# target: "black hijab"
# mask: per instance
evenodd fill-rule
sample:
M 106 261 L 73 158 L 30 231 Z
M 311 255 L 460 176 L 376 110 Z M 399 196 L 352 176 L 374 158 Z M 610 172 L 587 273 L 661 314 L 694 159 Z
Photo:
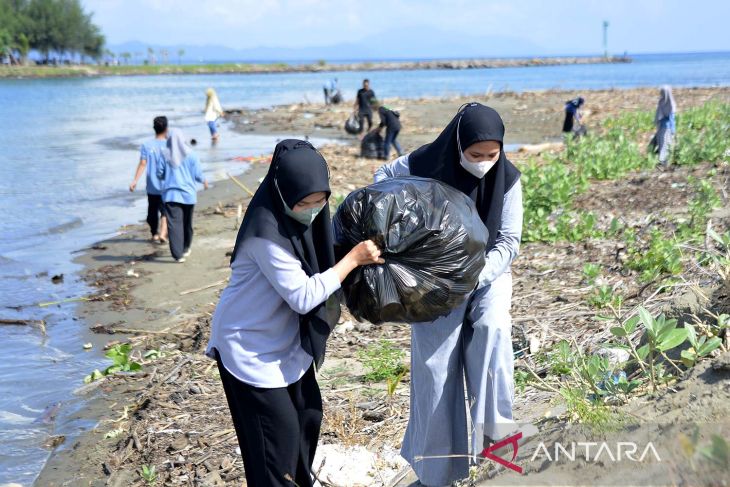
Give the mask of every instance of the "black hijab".
M 468 195 L 475 203 L 480 216 L 489 232 L 488 251 L 494 246 L 501 224 L 504 195 L 510 190 L 520 176 L 519 170 L 506 158 L 503 145 L 504 133 L 504 124 L 498 113 L 493 109 L 478 103 L 470 103 L 463 106 L 434 142 L 423 146 L 411 153 L 408 160 L 411 175 L 435 179 L 446 183 Z M 460 163 L 460 153 L 457 142 L 457 129 L 463 151 L 476 142 L 491 140 L 500 142 L 500 155 L 498 161 L 484 178 L 478 179 L 463 168 Z
M 309 142 L 293 139 L 286 139 L 277 144 L 268 173 L 252 198 L 238 233 L 231 260 L 232 264 L 242 243 L 248 238 L 264 238 L 280 246 L 299 258 L 306 273 L 311 276 L 331 268 L 335 263 L 332 228 L 328 204 L 326 204 L 310 226 L 306 226 L 287 216 L 284 211 L 283 198 L 289 208 L 293 208 L 301 199 L 315 192 L 324 192 L 330 197 L 329 172 L 325 159 Z M 322 365 L 327 338 L 340 316 L 340 292 L 305 315 L 300 315 L 300 332 L 302 347 L 313 356 L 317 369 Z

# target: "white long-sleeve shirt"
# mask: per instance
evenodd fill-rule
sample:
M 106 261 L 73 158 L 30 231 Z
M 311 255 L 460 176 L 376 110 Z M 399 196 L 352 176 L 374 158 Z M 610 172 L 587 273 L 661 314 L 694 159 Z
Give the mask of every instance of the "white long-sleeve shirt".
M 299 380 L 312 364 L 312 357 L 301 347 L 299 315 L 307 313 L 323 302 L 340 287 L 339 277 L 333 268 L 310 277 L 302 268 L 301 261 L 290 252 L 268 240 L 260 238 L 249 238 L 242 244 L 233 263 L 230 283 L 223 292 L 213 317 L 211 336 L 205 354 L 214 359 L 213 348 L 217 349 L 227 370 L 241 381 L 253 386 L 267 388 L 285 387 Z
M 519 178 L 513 186 L 504 196 L 501 227 L 498 232 L 494 247 L 487 252 L 485 266 L 479 276 L 479 287 L 489 284 L 505 272 L 509 272 L 511 263 L 518 255 L 521 238 L 523 217 L 522 192 L 521 183 Z M 375 172 L 374 179 L 376 183 L 389 177 L 410 176 L 410 171 L 408 159 L 410 155 L 406 154 L 382 166 Z
M 214 98 L 211 102 L 206 105 L 205 113 L 204 118 L 206 122 L 214 121 L 218 119 L 219 117 L 223 115 L 223 110 L 218 99 Z

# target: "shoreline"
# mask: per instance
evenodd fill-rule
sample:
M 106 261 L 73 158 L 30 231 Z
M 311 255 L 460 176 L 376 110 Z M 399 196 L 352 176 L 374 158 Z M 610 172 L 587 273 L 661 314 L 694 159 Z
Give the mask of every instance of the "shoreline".
M 123 226 L 116 235 L 98 242 L 82 252 L 74 261 L 84 267 L 80 276 L 96 289 L 94 295 L 100 298 L 81 303 L 77 308 L 76 317 L 94 332 L 108 337 L 106 349 L 115 344 L 133 341 L 144 334 L 178 344 L 184 339 L 175 329 L 185 325 L 209 306 L 212 293 L 218 288 L 185 295 L 184 304 L 179 292 L 199 287 L 196 281 L 201 272 L 197 267 L 204 264 L 207 273 L 223 275 L 222 270 L 228 270 L 224 259 L 218 259 L 213 263 L 212 254 L 225 255 L 216 239 L 206 239 L 207 233 L 200 220 L 214 217 L 221 201 L 239 201 L 243 204 L 250 199 L 232 180 L 217 181 L 208 191 L 199 191 L 195 214 L 194 254 L 184 266 L 172 262 L 167 245 L 158 245 L 150 243 L 147 224 L 138 222 Z M 84 476 L 69 470 L 72 465 L 92 474 L 88 479 L 90 485 L 106 485 L 105 469 L 112 468 L 97 446 L 112 441 L 104 437 L 113 427 L 113 423 L 106 424 L 104 420 L 119 402 L 125 402 L 134 394 L 133 389 L 105 378 L 85 385 L 80 374 L 78 386 L 72 393 L 84 401 L 84 417 L 101 420 L 96 427 L 80 434 L 53 451 L 33 484 L 42 487 L 67 485 L 70 479 L 79 480 Z M 265 172 L 263 164 L 251 164 L 250 168 L 236 178 L 248 187 L 255 188 Z M 155 262 L 159 268 L 167 268 L 175 274 L 164 279 L 168 286 L 161 286 L 148 277 L 154 272 L 140 269 L 140 264 Z M 151 367 L 145 367 L 142 373 L 129 378 L 140 379 L 154 375 Z M 136 291 L 146 297 L 143 303 L 133 297 Z M 169 352 L 178 347 L 159 347 Z M 134 270 L 134 277 L 127 275 L 128 270 Z M 95 468 L 86 468 L 92 462 Z M 171 330 L 169 334 L 164 332 L 167 327 Z M 104 258 L 113 254 L 114 259 Z
M 173 75 L 190 74 L 262 74 L 285 73 L 317 73 L 330 72 L 363 71 L 423 70 L 446 69 L 494 69 L 512 67 L 526 67 L 568 65 L 630 63 L 632 58 L 625 56 L 614 56 L 608 57 L 597 56 L 593 57 L 546 57 L 503 59 L 464 59 L 429 61 L 380 61 L 339 64 L 330 64 L 325 62 L 296 65 L 284 63 L 233 63 L 198 65 L 158 65 L 76 66 L 10 66 L 0 68 L 0 78 L 50 78 L 116 76 Z
M 143 350 L 151 347 L 168 350 L 168 358 L 145 363 L 141 373 L 127 376 L 120 375 L 83 388 L 88 410 L 101 419 L 97 427 L 74 438 L 54 451 L 33 485 L 58 487 L 71 479 L 91 485 L 135 485 L 142 459 L 131 469 L 127 459 L 132 455 L 153 463 L 160 455 L 156 445 L 167 448 L 167 434 L 134 429 L 136 435 L 148 441 L 140 450 L 137 440 L 103 438 L 116 425 L 111 422 L 127 416 L 123 405 L 137 406 L 143 397 L 150 403 L 137 409 L 135 416 L 166 418 L 172 429 L 185 430 L 178 418 L 197 400 L 208 404 L 208 409 L 226 405 L 210 367 L 200 359 L 210 317 L 229 271 L 226 254 L 234 245 L 237 204 L 245 205 L 250 198 L 231 181 L 220 181 L 207 192 L 201 191 L 196 209 L 194 253 L 185 265 L 172 264 L 166 248 L 146 243 L 147 226 L 138 223 L 124 226 L 120 235 L 103 241 L 75 260 L 85 266 L 84 273 L 107 299 L 80 304 L 77 315 L 90 326 L 100 323 L 112 341 L 130 339 Z M 555 145 L 540 143 L 555 139 L 561 119 L 565 91 L 492 94 L 488 101 L 503 114 L 509 133 L 523 134 L 522 143 L 537 144 L 523 153 L 509 155 L 513 161 L 556 150 Z M 339 120 L 345 107 L 295 104 L 257 110 L 243 110 L 231 115 L 236 130 L 243 133 L 264 133 L 275 127 L 283 134 L 298 126 L 296 133 L 327 135 L 328 131 L 342 133 L 341 127 L 330 120 Z M 362 375 L 362 366 L 353 357 L 352 346 L 366 346 L 382 336 L 407 346 L 407 331 L 401 326 L 369 326 L 347 320 L 354 329 L 333 335 L 331 360 L 322 371 L 321 385 L 327 411 L 333 401 L 348 399 L 341 391 L 348 377 Z M 463 99 L 485 99 L 478 96 L 403 100 L 408 106 L 401 143 L 407 151 L 433 137 Z M 327 145 L 320 148 L 331 166 L 333 195 L 345 194 L 364 183 L 381 161 L 360 159 L 357 148 L 350 145 Z M 635 109 L 654 96 L 655 89 L 582 91 L 595 103 L 588 124 L 623 110 Z M 235 437 L 227 434 L 208 444 L 211 454 L 224 460 L 206 470 L 212 483 L 219 470 L 222 485 L 234 485 L 240 461 L 235 455 Z M 677 89 L 675 93 L 682 107 L 719 93 L 726 101 L 730 96 L 729 89 Z M 207 442 L 211 434 L 196 428 L 196 435 L 170 433 L 183 447 L 169 451 L 170 469 L 178 468 L 175 458 L 196 442 Z M 268 165 L 254 162 L 239 179 L 253 191 Z M 390 407 L 407 403 L 407 384 L 400 387 Z M 332 441 L 332 426 L 323 427 L 323 445 Z M 403 425 L 402 411 L 392 419 L 393 427 Z M 114 327 L 137 330 L 134 334 L 114 333 Z M 225 406 L 215 417 L 225 423 L 227 412 Z M 180 398 L 169 391 L 192 391 Z M 178 378 L 166 376 L 178 366 Z M 159 397 L 146 396 L 147 391 L 156 389 Z M 311 119 L 300 116 L 303 112 L 316 114 Z M 332 415 L 330 422 L 347 419 Z M 222 430 L 231 426 L 226 424 L 213 425 Z M 415 124 L 418 119 L 428 120 L 421 125 Z M 382 392 L 375 386 L 373 395 Z M 126 275 L 130 269 L 137 277 Z M 186 375 L 179 371 L 190 368 Z M 169 378 L 172 385 L 165 389 Z

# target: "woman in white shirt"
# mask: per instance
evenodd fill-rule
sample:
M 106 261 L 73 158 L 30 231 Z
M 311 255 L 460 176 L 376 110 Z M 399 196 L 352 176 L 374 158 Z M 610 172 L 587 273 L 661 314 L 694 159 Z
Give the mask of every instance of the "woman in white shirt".
M 307 142 L 289 139 L 277 144 L 268 174 L 252 199 L 238 234 L 231 262 L 232 273 L 229 285 L 223 292 L 213 318 L 212 331 L 206 354 L 217 361 L 243 458 L 247 482 L 254 486 L 312 486 L 311 470 L 322 418 L 322 402 L 314 370 L 322 365 L 327 337 L 339 318 L 340 308 L 339 291 L 341 283 L 350 272 L 360 265 L 383 263 L 378 249 L 372 241 L 362 242 L 335 264 L 331 222 L 327 202 L 330 195 L 328 168 L 323 156 Z
M 489 232 L 484 268 L 479 277 L 479 284 L 467 301 L 446 316 L 429 323 L 414 323 L 411 329 L 411 394 L 410 417 L 400 453 L 412 466 L 422 485 L 441 486 L 468 477 L 468 439 L 464 387 L 465 382 L 471 421 L 471 455 L 476 456 L 490 443 L 498 441 L 516 428 L 511 417 L 514 391 L 510 309 L 512 288 L 510 264 L 517 255 L 521 236 L 523 212 L 520 173 L 505 156 L 503 148 L 504 124 L 495 109 L 471 102 L 462 108 L 435 141 L 380 168 L 375 175 L 376 182 L 386 178 L 411 175 L 435 179 L 451 185 L 471 198 Z
M 204 117 L 207 124 L 213 141 L 216 141 L 219 137 L 217 129 L 217 119 L 223 115 L 223 110 L 219 101 L 217 94 L 213 88 L 209 88 L 205 91 L 207 96 Z

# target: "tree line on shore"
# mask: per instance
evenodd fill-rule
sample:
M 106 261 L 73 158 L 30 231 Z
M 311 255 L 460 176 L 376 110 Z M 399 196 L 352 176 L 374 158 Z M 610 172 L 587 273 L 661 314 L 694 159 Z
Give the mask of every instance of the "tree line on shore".
M 104 53 L 105 38 L 98 26 L 93 23 L 92 14 L 85 11 L 79 0 L 0 0 L 0 58 L 4 58 L 11 64 L 25 64 L 31 50 L 37 51 L 46 63 L 54 58 L 60 60 L 90 58 L 96 60 L 100 59 Z

